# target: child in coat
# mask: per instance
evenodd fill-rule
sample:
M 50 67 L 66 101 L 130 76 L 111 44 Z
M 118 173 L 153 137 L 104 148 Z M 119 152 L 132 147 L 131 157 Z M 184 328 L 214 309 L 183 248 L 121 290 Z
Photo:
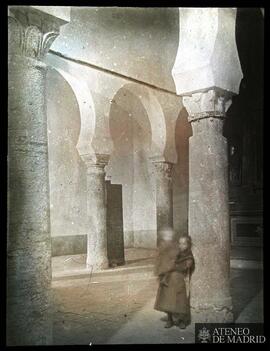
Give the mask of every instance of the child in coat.
M 172 229 L 167 229 L 161 232 L 161 239 L 155 272 L 159 279 L 159 286 L 154 308 L 167 313 L 167 321 L 165 325 L 166 328 L 170 328 L 174 325 L 178 325 L 183 330 L 190 321 L 190 315 L 189 296 L 187 296 L 186 282 L 185 281 L 194 268 L 194 259 L 191 250 L 191 239 L 189 236 L 181 237 L 177 243 Z

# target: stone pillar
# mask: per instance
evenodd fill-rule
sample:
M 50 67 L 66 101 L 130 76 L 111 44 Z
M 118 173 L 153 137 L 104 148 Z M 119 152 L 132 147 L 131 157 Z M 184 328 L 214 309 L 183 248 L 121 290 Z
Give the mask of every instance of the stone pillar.
M 47 121 L 45 101 L 45 85 L 46 65 L 41 61 L 53 41 L 59 35 L 59 27 L 67 22 L 62 19 L 44 13 L 29 6 L 23 7 L 9 7 L 11 16 L 8 18 L 9 30 L 8 83 L 8 222 L 7 249 L 7 345 L 43 345 L 52 344 L 51 298 L 51 249 L 49 203 L 48 154 L 47 129 Z
M 187 110 L 192 127 L 193 134 L 189 142 L 189 233 L 194 241 L 195 269 L 192 279 L 191 299 L 192 313 L 192 321 L 197 322 L 230 322 L 232 318 L 232 303 L 229 290 L 230 282 L 229 278 L 230 260 L 227 163 L 227 142 L 222 133 L 225 114 L 231 103 L 231 96 L 239 93 L 239 87 L 243 76 L 237 50 L 235 34 L 236 8 L 179 8 L 179 45 L 172 73 L 176 88 L 177 94 L 183 96 L 183 103 Z
M 156 184 L 156 200 L 157 222 L 157 245 L 159 244 L 160 236 L 160 231 L 162 227 L 169 227 L 173 228 L 173 203 L 172 180 L 172 172 L 173 164 L 165 161 L 152 159 L 155 168 Z
M 87 219 L 89 228 L 88 232 L 87 247 L 87 267 L 91 269 L 94 272 L 108 267 L 107 248 L 107 234 L 106 211 L 106 200 L 105 167 L 107 164 L 109 159 L 107 155 L 81 155 L 87 169 Z
M 201 93 L 195 93 L 182 99 L 188 112 L 193 131 L 193 135 L 189 140 L 189 234 L 192 238 L 194 244 L 193 249 L 195 260 L 195 270 L 192 278 L 191 297 L 192 317 L 195 322 L 229 322 L 233 321 L 232 302 L 230 294 L 230 247 L 229 224 L 228 181 L 227 140 L 222 136 L 225 113 L 231 103 L 230 96 L 221 91 L 211 90 Z

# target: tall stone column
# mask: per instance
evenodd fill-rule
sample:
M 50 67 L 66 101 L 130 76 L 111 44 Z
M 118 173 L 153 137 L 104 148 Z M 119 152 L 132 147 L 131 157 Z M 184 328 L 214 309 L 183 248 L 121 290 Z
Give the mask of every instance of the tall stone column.
M 172 179 L 172 172 L 173 164 L 169 162 L 164 161 L 155 159 L 151 159 L 155 168 L 156 184 L 156 200 L 157 222 L 157 244 L 159 244 L 160 236 L 160 230 L 164 227 L 169 227 L 173 228 L 173 202 Z
M 188 112 L 194 135 L 189 140 L 189 222 L 188 230 L 194 244 L 193 249 L 196 267 L 192 278 L 191 303 L 193 319 L 197 322 L 229 322 L 233 320 L 232 307 L 232 302 L 230 294 L 230 247 L 229 224 L 228 183 L 227 141 L 222 134 L 225 114 L 231 103 L 230 96 L 224 92 L 212 90 L 202 93 L 196 93 L 183 98 L 183 102 Z
M 87 169 L 87 215 L 88 227 L 87 252 L 87 267 L 93 271 L 97 271 L 108 267 L 107 248 L 107 234 L 106 211 L 106 195 L 105 172 L 105 167 L 108 162 L 108 156 L 106 155 L 81 155 Z
M 62 19 L 28 6 L 24 7 L 10 7 L 11 17 L 8 18 L 9 28 L 8 85 L 8 222 L 7 249 L 7 345 L 43 345 L 52 343 L 51 298 L 51 257 L 49 201 L 48 156 L 47 131 L 47 121 L 45 101 L 45 87 L 46 65 L 41 61 L 52 43 L 59 33 L 59 27 L 68 22 Z
M 236 8 L 179 8 L 179 45 L 172 73 L 176 88 L 177 94 L 183 96 L 183 103 L 187 110 L 192 127 L 193 135 L 189 141 L 189 214 L 188 222 L 189 234 L 194 242 L 195 270 L 192 276 L 191 292 L 192 320 L 196 322 L 232 322 L 232 303 L 229 290 L 230 282 L 229 276 L 230 262 L 229 218 L 228 206 L 227 142 L 222 133 L 225 114 L 231 103 L 231 97 L 239 92 L 240 83 L 243 76 L 237 50 L 235 34 Z

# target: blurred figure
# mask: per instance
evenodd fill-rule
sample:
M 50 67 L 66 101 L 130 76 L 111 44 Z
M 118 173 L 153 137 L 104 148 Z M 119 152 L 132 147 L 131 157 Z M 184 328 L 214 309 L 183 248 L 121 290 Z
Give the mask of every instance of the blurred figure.
M 159 286 L 154 307 L 157 310 L 167 313 L 167 318 L 161 320 L 166 320 L 165 328 L 169 328 L 176 325 L 183 329 L 190 323 L 189 287 L 189 278 L 194 268 L 194 259 L 191 250 L 191 239 L 189 236 L 181 237 L 178 242 L 176 241 L 175 234 L 172 228 L 164 228 L 161 232 L 161 239 L 155 269 L 155 273 L 158 277 L 159 281 Z

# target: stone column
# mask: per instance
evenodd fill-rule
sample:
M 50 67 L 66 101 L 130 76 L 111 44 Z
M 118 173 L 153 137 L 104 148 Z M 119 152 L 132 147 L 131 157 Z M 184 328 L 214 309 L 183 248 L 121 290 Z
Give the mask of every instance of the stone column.
M 173 203 L 172 180 L 172 172 L 173 164 L 162 160 L 152 159 L 155 168 L 156 184 L 156 200 L 157 222 L 157 245 L 159 244 L 160 236 L 160 230 L 164 227 L 169 227 L 173 228 Z
M 45 85 L 46 65 L 41 61 L 53 41 L 59 33 L 59 27 L 68 22 L 27 6 L 25 7 L 10 7 L 10 12 L 12 16 L 8 18 L 9 30 L 8 85 L 8 203 L 7 267 L 7 345 L 43 345 L 52 343 L 51 302 L 51 250 L 49 201 L 47 122 L 45 99 Z
M 87 254 L 87 267 L 91 269 L 94 272 L 108 267 L 107 248 L 107 233 L 106 212 L 105 167 L 108 162 L 108 155 L 81 155 L 87 169 L 87 218 L 89 230 L 88 229 Z
M 194 273 L 192 278 L 191 297 L 192 317 L 195 322 L 229 322 L 233 321 L 232 302 L 230 294 L 230 247 L 229 224 L 228 185 L 228 175 L 227 140 L 222 136 L 225 114 L 231 103 L 230 96 L 221 91 L 210 90 L 202 93 L 195 93 L 190 96 L 183 97 L 183 102 L 188 112 L 193 131 L 193 135 L 189 140 L 189 234 L 192 238 L 194 244 L 193 249 L 196 264 Z
M 237 50 L 235 34 L 236 8 L 179 8 L 179 45 L 172 73 L 176 88 L 177 94 L 183 96 L 183 103 L 187 110 L 192 127 L 193 134 L 189 142 L 189 231 L 194 243 L 193 249 L 196 261 L 195 271 L 192 277 L 191 302 L 192 309 L 192 321 L 197 322 L 228 322 L 232 320 L 232 303 L 229 290 L 230 247 L 229 232 L 227 161 L 227 142 L 222 133 L 225 114 L 231 102 L 231 95 L 238 94 L 241 80 L 243 76 Z

